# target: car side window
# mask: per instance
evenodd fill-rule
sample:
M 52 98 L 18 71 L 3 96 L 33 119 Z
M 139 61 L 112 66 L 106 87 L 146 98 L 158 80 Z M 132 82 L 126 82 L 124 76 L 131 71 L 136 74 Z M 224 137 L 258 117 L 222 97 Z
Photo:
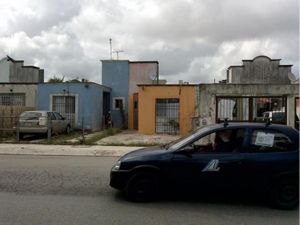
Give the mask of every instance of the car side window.
M 63 118 L 59 113 L 55 112 L 54 113 L 55 115 L 57 120 L 63 120 Z
M 224 129 L 213 132 L 197 140 L 192 143 L 189 148 L 191 148 L 196 152 L 225 152 L 239 152 L 243 142 L 244 138 L 244 129 Z
M 50 112 L 50 116 L 51 120 L 56 120 L 56 118 L 53 112 Z
M 249 151 L 252 152 L 274 152 L 291 151 L 296 149 L 297 145 L 297 144 L 292 141 L 287 135 L 279 131 L 263 129 L 255 129 L 257 130 L 253 130 L 251 137 L 251 142 L 249 147 Z

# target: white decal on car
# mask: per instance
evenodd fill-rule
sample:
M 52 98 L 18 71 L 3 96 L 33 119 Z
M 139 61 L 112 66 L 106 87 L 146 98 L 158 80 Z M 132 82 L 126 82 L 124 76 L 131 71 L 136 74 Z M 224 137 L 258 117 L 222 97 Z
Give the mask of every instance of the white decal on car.
M 220 167 L 218 167 L 219 161 L 218 159 L 214 159 L 210 161 L 202 171 L 202 172 L 211 171 L 216 172 L 220 170 Z

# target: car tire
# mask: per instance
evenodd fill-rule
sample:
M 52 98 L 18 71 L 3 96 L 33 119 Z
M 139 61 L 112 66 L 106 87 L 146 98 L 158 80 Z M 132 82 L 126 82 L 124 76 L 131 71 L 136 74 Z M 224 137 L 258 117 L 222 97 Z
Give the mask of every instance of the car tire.
M 24 134 L 23 133 L 19 133 L 19 140 L 23 140 L 24 136 Z
M 138 202 L 146 202 L 154 199 L 157 193 L 158 188 L 157 187 L 157 179 L 155 175 L 151 173 L 147 172 L 140 172 L 135 174 L 130 178 L 126 187 L 125 190 L 126 197 L 131 201 Z
M 299 185 L 296 179 L 289 179 L 285 180 L 282 180 L 271 189 L 270 198 L 270 202 L 273 207 L 280 209 L 292 209 L 298 206 L 299 204 Z
M 71 127 L 68 125 L 66 128 L 66 134 L 69 134 L 71 130 Z

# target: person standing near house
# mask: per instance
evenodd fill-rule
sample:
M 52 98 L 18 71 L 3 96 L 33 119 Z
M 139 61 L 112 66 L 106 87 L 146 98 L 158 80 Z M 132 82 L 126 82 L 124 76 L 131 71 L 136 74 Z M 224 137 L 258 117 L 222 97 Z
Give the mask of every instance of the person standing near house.
M 111 114 L 110 110 L 105 116 L 105 127 L 108 128 L 112 128 L 113 127 L 113 123 L 111 115 Z

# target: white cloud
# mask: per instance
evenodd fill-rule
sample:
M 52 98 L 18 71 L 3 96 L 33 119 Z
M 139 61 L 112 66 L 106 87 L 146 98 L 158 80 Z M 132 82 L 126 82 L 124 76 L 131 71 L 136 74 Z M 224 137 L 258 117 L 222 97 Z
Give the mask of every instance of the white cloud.
M 4 7 L 0 7 L 0 51 L 4 55 L 9 54 L 17 59 L 24 59 L 26 64 L 34 64 L 45 69 L 46 79 L 55 74 L 61 74 L 71 78 L 83 76 L 96 82 L 100 82 L 101 64 L 99 60 L 109 58 L 109 38 L 113 39 L 113 50 L 124 50 L 120 55 L 120 59 L 139 60 L 158 60 L 160 64 L 160 75 L 172 82 L 183 80 L 197 83 L 225 79 L 225 69 L 232 64 L 240 65 L 242 59 L 251 59 L 258 55 L 267 55 L 272 58 L 282 58 L 282 64 L 294 64 L 293 71 L 297 76 L 299 72 L 299 42 L 299 4 L 297 0 L 256 0 L 250 1 L 220 0 L 190 0 L 186 1 L 172 0 L 161 1 L 157 0 L 104 0 L 100 1 L 86 0 L 81 1 L 77 0 L 31 0 L 15 1 L 4 3 Z

